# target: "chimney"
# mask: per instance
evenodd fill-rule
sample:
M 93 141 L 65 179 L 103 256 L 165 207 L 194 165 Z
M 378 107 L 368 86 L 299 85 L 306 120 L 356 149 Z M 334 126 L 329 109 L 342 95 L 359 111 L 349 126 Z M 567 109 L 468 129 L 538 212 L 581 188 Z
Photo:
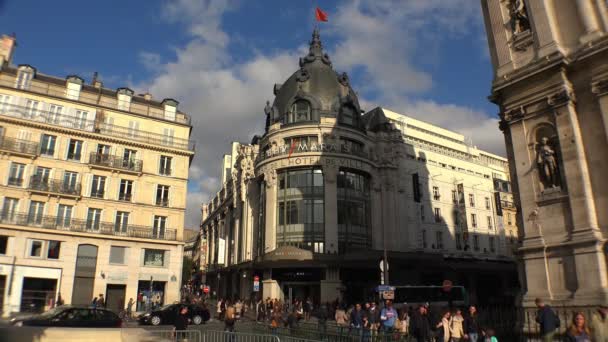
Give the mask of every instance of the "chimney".
M 17 47 L 15 34 L 9 35 L 11 36 L 3 35 L 0 39 L 0 70 L 5 64 L 11 64 L 14 51 L 16 45 Z
M 143 94 L 144 99 L 147 101 L 151 101 L 152 99 L 152 94 L 148 93 L 150 92 L 145 92 L 147 93 Z
M 102 82 L 98 80 L 98 72 L 95 71 L 93 74 L 93 77 L 91 81 L 91 86 L 92 84 L 95 88 L 100 89 L 103 87 L 103 83 Z

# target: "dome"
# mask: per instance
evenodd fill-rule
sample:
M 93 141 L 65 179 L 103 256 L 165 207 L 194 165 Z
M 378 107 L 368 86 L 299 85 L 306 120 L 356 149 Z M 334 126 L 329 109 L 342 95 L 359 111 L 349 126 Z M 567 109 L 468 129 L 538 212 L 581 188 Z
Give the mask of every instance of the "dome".
M 282 84 L 276 84 L 274 88 L 275 99 L 271 108 L 268 102 L 265 111 L 268 116 L 267 125 L 275 122 L 290 123 L 308 121 L 320 121 L 320 117 L 334 117 L 344 124 L 356 127 L 361 127 L 361 112 L 357 97 L 350 85 L 347 73 L 338 73 L 334 71 L 328 55 L 323 53 L 322 45 L 318 29 L 314 29 L 308 55 L 300 59 L 300 69 L 293 74 Z

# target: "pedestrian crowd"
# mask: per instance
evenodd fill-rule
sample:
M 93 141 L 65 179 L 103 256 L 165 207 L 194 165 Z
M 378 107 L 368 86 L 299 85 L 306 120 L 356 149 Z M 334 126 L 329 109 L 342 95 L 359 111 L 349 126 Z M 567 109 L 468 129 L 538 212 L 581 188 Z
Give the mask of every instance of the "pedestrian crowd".
M 564 340 L 568 342 L 608 342 L 608 305 L 602 304 L 598 309 L 590 314 L 591 317 L 587 317 L 584 312 L 577 312 L 573 314 L 571 324 L 567 327 Z M 551 342 L 558 335 L 561 324 L 560 318 L 554 310 L 540 298 L 536 298 L 535 303 L 538 309 L 535 322 L 539 323 L 541 340 L 544 342 Z

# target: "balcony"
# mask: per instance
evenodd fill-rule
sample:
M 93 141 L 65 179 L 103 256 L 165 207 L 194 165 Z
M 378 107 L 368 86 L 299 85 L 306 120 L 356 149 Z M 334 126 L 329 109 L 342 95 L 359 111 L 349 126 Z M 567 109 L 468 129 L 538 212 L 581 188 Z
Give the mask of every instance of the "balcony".
M 9 177 L 8 181 L 8 185 L 11 186 L 22 187 L 23 185 L 23 178 L 11 177 Z
M 130 202 L 132 198 L 132 194 L 130 193 L 119 193 L 119 200 L 121 201 L 125 201 Z
M 157 206 L 168 207 L 169 205 L 169 199 L 167 198 L 159 198 L 157 197 L 155 202 Z
M 0 224 L 7 224 L 20 226 L 41 228 L 60 231 L 80 232 L 96 234 L 151 239 L 173 241 L 177 240 L 176 230 L 172 229 L 156 229 L 152 227 L 146 226 L 129 225 L 117 226 L 112 222 L 94 222 L 81 219 L 74 219 L 55 216 L 33 216 L 26 213 L 6 212 L 0 212 Z
M 60 114 L 52 112 L 29 108 L 22 106 L 11 104 L 1 104 L 0 111 L 0 116 L 11 117 L 41 123 L 105 135 L 123 139 L 138 143 L 157 145 L 177 149 L 183 149 L 191 151 L 195 151 L 195 143 L 188 139 L 179 138 L 145 131 L 134 131 L 130 128 L 104 123 L 103 120 L 90 120 L 72 115 Z M 94 112 L 91 116 L 95 116 Z
M 36 142 L 6 137 L 0 139 L 0 150 L 7 152 L 11 154 L 19 155 L 33 158 L 39 154 L 39 144 Z
M 56 194 L 61 196 L 76 197 L 80 197 L 81 189 L 81 184 L 77 182 L 73 183 L 68 183 L 63 180 L 53 179 L 47 179 L 41 178 L 37 176 L 32 176 L 28 188 L 30 191 L 35 192 L 51 194 Z
M 102 154 L 94 152 L 90 154 L 89 163 L 92 166 L 106 169 L 110 169 L 119 170 L 123 172 L 141 174 L 142 172 L 142 166 L 143 164 L 142 160 L 130 159 L 125 160 L 123 157 L 118 156 L 114 156 L 107 154 Z

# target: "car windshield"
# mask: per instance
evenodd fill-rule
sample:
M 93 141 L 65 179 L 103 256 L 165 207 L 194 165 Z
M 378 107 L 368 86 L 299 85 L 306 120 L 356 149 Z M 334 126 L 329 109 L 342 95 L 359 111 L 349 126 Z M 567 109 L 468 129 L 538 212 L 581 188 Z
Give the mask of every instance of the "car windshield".
M 47 318 L 52 317 L 61 312 L 65 310 L 65 308 L 63 307 L 57 307 L 53 309 L 52 309 L 41 314 L 40 315 L 41 318 Z
M 170 309 L 176 305 L 174 304 L 170 304 L 166 305 L 160 308 L 160 310 L 164 310 L 162 311 Z

